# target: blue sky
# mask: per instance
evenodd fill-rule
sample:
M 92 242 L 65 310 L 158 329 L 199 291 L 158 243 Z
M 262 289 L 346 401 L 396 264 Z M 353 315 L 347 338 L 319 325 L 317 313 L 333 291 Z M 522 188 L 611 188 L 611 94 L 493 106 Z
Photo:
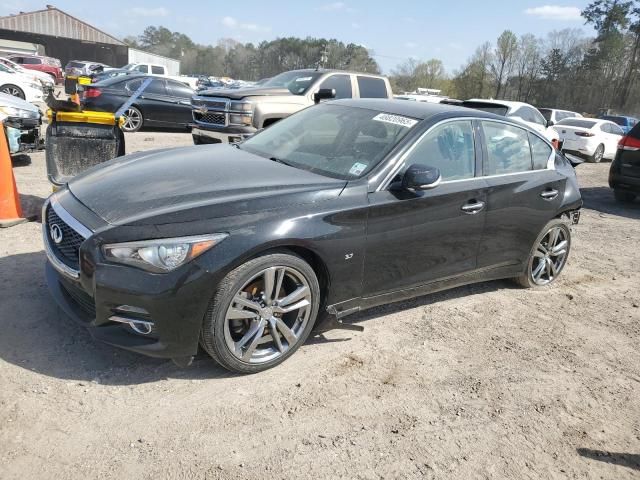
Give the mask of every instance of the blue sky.
M 45 8 L 45 3 L 49 3 L 117 37 L 140 34 L 147 25 L 162 25 L 174 31 L 185 33 L 198 43 L 215 44 L 219 38 L 233 38 L 243 42 L 267 40 L 285 36 L 336 38 L 343 41 L 361 44 L 370 49 L 385 73 L 412 56 L 418 59 L 441 58 L 449 72 L 459 67 L 481 42 L 495 39 L 505 29 L 511 29 L 517 34 L 532 33 L 543 38 L 549 31 L 567 28 L 582 28 L 588 36 L 592 33 L 578 13 L 588 4 L 589 0 L 576 0 L 558 3 L 553 0 L 462 0 L 454 1 L 358 0 L 305 2 L 281 0 L 171 1 L 155 0 L 91 2 L 63 0 L 34 1 L 30 0 L 0 1 L 0 15 Z

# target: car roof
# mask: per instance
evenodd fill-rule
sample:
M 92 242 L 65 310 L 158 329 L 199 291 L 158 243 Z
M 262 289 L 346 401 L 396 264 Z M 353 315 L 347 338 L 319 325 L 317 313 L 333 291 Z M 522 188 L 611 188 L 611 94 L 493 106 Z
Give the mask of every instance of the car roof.
M 488 99 L 473 98 L 464 101 L 469 102 L 480 102 L 488 104 L 493 104 L 501 106 L 505 106 L 511 108 L 518 108 L 522 106 L 526 106 L 534 108 L 533 105 L 527 103 L 515 101 L 501 100 Z
M 477 117 L 491 119 L 496 119 L 502 121 L 509 120 L 501 116 L 490 113 L 464 107 L 450 105 L 438 103 L 416 102 L 410 102 L 405 100 L 395 99 L 342 99 L 329 102 L 328 103 L 380 111 L 381 112 L 410 117 L 423 120 L 438 115 L 449 116 L 453 117 L 458 116 Z M 509 121 L 511 123 L 522 128 L 522 124 Z
M 364 72 L 350 71 L 346 70 L 332 69 L 314 69 L 311 68 L 307 69 L 303 69 L 287 71 L 281 73 L 295 72 L 306 73 L 315 73 L 315 72 L 324 74 L 327 73 L 339 73 L 359 75 L 365 75 L 371 77 L 386 79 L 384 75 L 377 74 Z

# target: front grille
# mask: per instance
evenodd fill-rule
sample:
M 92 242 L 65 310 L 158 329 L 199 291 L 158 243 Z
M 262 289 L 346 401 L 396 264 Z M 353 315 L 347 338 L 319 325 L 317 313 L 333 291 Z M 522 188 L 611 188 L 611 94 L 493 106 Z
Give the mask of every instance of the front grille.
M 96 315 L 96 308 L 95 303 L 92 297 L 79 287 L 65 282 L 60 282 L 63 291 L 74 304 L 86 315 L 88 320 L 95 319 Z
M 46 219 L 47 226 L 46 231 L 47 238 L 50 248 L 59 260 L 69 267 L 75 270 L 79 270 L 79 248 L 85 238 L 63 221 L 54 210 L 50 205 L 47 210 Z M 54 225 L 58 226 L 62 235 L 61 241 L 57 244 L 52 237 L 52 229 Z
M 221 126 L 226 126 L 226 115 L 223 113 L 212 112 L 202 113 L 198 112 L 194 112 L 194 119 L 198 122 L 204 123 Z

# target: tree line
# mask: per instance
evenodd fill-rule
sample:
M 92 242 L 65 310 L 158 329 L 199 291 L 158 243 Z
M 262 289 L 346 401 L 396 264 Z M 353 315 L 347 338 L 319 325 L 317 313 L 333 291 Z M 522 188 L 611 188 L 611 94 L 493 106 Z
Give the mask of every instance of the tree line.
M 395 92 L 412 91 L 419 87 L 440 89 L 448 96 L 460 99 L 477 97 L 516 100 L 538 105 L 591 113 L 610 108 L 619 113 L 640 114 L 640 0 L 595 0 L 581 12 L 586 24 L 594 27 L 595 37 L 586 37 L 581 29 L 566 29 L 552 32 L 542 39 L 530 34 L 518 36 L 507 29 L 495 41 L 482 43 L 461 68 L 449 75 L 440 59 L 420 61 L 411 58 L 391 71 L 390 79 Z M 361 45 L 344 43 L 335 39 L 310 38 L 280 38 L 255 44 L 223 39 L 214 46 L 197 44 L 184 34 L 161 27 L 148 26 L 139 37 L 126 37 L 125 42 L 134 47 L 181 60 L 182 73 L 223 76 L 247 80 L 256 80 L 294 69 L 319 67 L 378 73 L 380 69 L 371 52 Z
M 505 99 L 594 114 L 609 108 L 619 113 L 640 114 L 640 1 L 595 0 L 581 12 L 586 24 L 593 26 L 596 34 L 593 38 L 586 37 L 581 29 L 566 29 L 552 32 L 544 39 L 528 34 L 519 37 L 509 30 L 505 30 L 494 43 L 488 42 L 481 44 L 463 66 L 451 76 L 447 74 L 440 60 L 434 59 L 425 62 L 407 61 L 392 72 L 392 80 L 397 89 L 408 91 L 420 87 L 441 88 L 445 94 L 455 98 L 464 99 L 475 97 Z
M 379 73 L 380 69 L 377 63 L 370 55 L 367 49 L 360 45 L 344 43 L 334 39 L 313 38 L 309 37 L 304 39 L 291 37 L 262 42 L 258 44 L 248 43 L 244 44 L 231 39 L 220 40 L 215 46 L 197 44 L 184 34 L 171 31 L 164 27 L 148 26 L 139 37 L 128 37 L 123 40 L 130 46 L 158 54 L 181 60 L 181 72 L 193 75 L 204 75 L 227 76 L 238 79 L 253 80 L 270 77 L 287 70 L 318 67 Z

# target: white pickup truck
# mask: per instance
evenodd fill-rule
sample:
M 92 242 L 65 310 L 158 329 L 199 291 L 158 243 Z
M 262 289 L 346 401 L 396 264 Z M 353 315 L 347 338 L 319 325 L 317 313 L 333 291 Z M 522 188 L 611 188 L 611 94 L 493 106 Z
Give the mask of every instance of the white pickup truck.
M 197 77 L 168 75 L 167 66 L 147 63 L 130 63 L 121 68 L 125 70 L 137 71 L 141 73 L 156 76 L 160 76 L 170 78 L 188 85 L 193 89 L 196 90 L 197 86 Z

